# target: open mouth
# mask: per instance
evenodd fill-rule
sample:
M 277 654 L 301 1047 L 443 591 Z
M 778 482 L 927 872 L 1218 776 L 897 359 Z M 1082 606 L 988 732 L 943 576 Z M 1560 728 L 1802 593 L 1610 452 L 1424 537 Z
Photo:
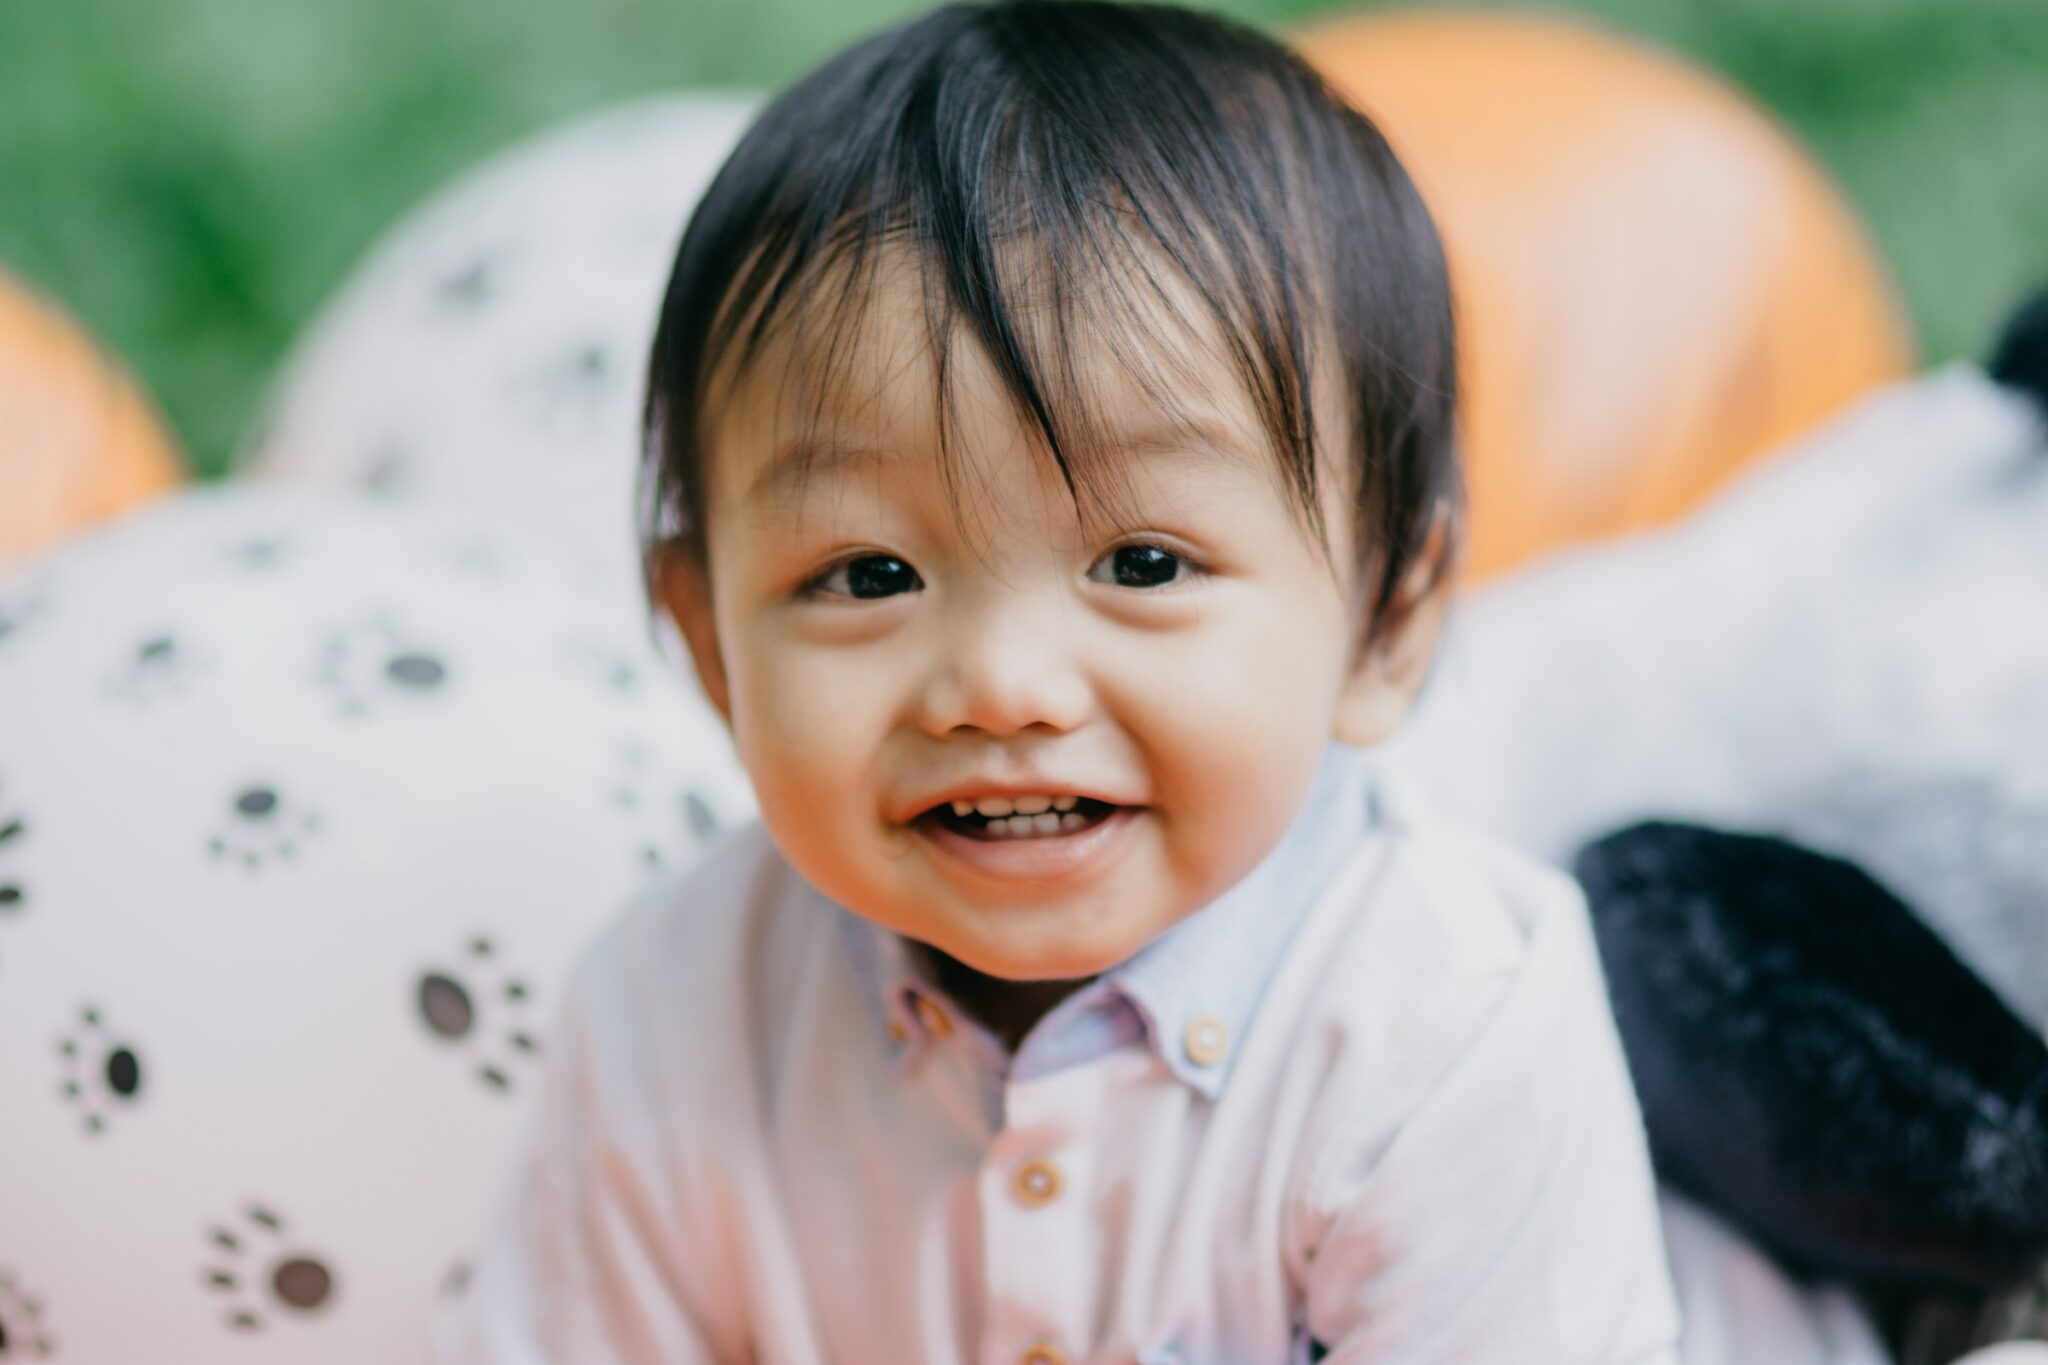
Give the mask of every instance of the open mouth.
M 977 801 L 956 801 L 936 806 L 917 817 L 917 823 L 929 823 L 971 839 L 990 841 L 1054 838 L 1083 832 L 1100 824 L 1123 807 L 1090 798 L 1064 795 L 981 799 Z

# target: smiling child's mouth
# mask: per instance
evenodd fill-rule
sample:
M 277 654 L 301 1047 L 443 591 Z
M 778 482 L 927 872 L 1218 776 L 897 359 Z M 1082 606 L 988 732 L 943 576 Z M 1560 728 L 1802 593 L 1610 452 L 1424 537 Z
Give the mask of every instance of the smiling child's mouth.
M 1060 797 L 1043 802 L 1030 800 L 1012 801 L 953 802 L 935 807 L 919 816 L 916 822 L 934 824 L 968 838 L 991 842 L 1056 837 L 1082 832 L 1098 825 L 1123 807 L 1086 797 Z

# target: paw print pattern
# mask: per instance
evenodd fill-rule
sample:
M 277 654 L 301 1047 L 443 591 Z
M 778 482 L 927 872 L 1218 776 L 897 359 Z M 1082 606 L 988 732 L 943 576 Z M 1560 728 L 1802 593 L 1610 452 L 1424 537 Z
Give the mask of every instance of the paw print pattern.
M 548 431 L 587 428 L 604 410 L 604 401 L 619 378 L 620 361 L 606 342 L 586 339 L 552 356 L 514 378 L 514 398 L 536 428 Z
M 334 1299 L 337 1286 L 335 1274 L 324 1260 L 290 1244 L 282 1217 L 264 1207 L 251 1204 L 238 1221 L 207 1229 L 206 1238 L 211 1260 L 202 1270 L 203 1284 L 221 1298 L 225 1324 L 238 1331 L 259 1331 L 282 1314 L 306 1316 L 324 1307 Z
M 365 716 L 381 705 L 410 704 L 437 697 L 445 691 L 450 670 L 440 652 L 418 642 L 401 629 L 389 615 L 380 614 L 364 622 L 334 631 L 322 646 L 315 680 L 335 698 L 342 715 Z
M 500 255 L 486 250 L 468 258 L 441 275 L 431 286 L 434 310 L 448 317 L 470 317 L 482 312 L 497 300 L 503 292 L 504 261 Z
M 89 1006 L 80 1009 L 76 1028 L 58 1041 L 57 1048 L 64 1074 L 59 1091 L 67 1102 L 80 1111 L 85 1131 L 94 1135 L 103 1131 L 114 1109 L 134 1103 L 142 1092 L 144 1071 L 137 1048 L 113 1035 L 105 1026 L 99 1011 Z
M 8 917 L 25 909 L 28 901 L 27 890 L 17 870 L 21 848 L 25 846 L 29 828 L 26 815 L 10 811 L 5 783 L 0 781 L 0 924 L 4 924 Z
M 595 640 L 584 639 L 571 642 L 565 651 L 571 667 L 580 674 L 591 679 L 608 692 L 624 697 L 637 696 L 645 676 L 645 665 L 639 660 Z
M 256 872 L 274 862 L 295 862 L 305 840 L 321 831 L 320 817 L 288 800 L 269 784 L 251 784 L 236 791 L 230 798 L 228 815 L 207 843 L 212 859 Z
M 295 552 L 292 542 L 284 536 L 272 534 L 242 536 L 234 540 L 219 549 L 220 561 L 233 570 L 252 575 L 266 574 L 284 566 Z
M 466 945 L 463 967 L 446 971 L 433 969 L 421 973 L 415 982 L 415 1003 L 427 1031 L 438 1040 L 467 1047 L 479 1053 L 476 1075 L 488 1088 L 502 1093 L 512 1090 L 514 1070 L 534 1063 L 540 1044 L 523 1022 L 531 1009 L 530 989 L 524 980 L 501 971 L 496 962 L 496 946 L 490 938 L 479 936 Z M 497 1022 L 500 1014 L 508 1016 L 505 1024 Z
M 185 695 L 192 679 L 206 668 L 210 661 L 179 642 L 174 634 L 158 633 L 142 637 L 105 679 L 106 694 L 140 708 L 156 701 Z
M 719 830 L 719 820 L 714 810 L 703 796 L 694 790 L 688 790 L 683 793 L 682 804 L 685 820 L 699 843 L 709 840 Z
M 676 853 L 694 850 L 718 830 L 716 813 L 700 793 L 685 788 L 670 794 L 652 792 L 651 759 L 644 745 L 628 744 L 619 749 L 619 761 L 608 796 L 609 805 L 638 825 L 638 859 L 649 870 L 665 868 Z
M 39 1300 L 29 1295 L 16 1281 L 9 1271 L 0 1268 L 0 1361 L 39 1359 L 51 1357 L 55 1348 L 43 1322 L 43 1307 Z
M 416 463 L 410 452 L 396 440 L 387 440 L 373 448 L 356 473 L 353 486 L 368 499 L 381 503 L 400 501 L 413 493 L 417 477 Z

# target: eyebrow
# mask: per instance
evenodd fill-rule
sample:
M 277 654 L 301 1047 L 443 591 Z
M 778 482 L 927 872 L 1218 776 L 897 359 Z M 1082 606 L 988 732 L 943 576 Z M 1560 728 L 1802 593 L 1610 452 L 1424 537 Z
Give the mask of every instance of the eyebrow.
M 801 480 L 825 475 L 853 466 L 884 463 L 904 458 L 909 452 L 901 447 L 794 441 L 784 446 L 750 482 L 742 501 L 751 507 L 787 496 Z M 1192 456 L 1257 467 L 1251 451 L 1217 424 L 1198 418 L 1152 424 L 1129 431 L 1112 432 L 1108 444 L 1127 456 Z
M 897 456 L 883 447 L 826 443 L 793 442 L 784 446 L 751 481 L 743 498 L 744 505 L 751 506 L 780 499 L 788 495 L 800 480 L 858 464 L 879 463 Z

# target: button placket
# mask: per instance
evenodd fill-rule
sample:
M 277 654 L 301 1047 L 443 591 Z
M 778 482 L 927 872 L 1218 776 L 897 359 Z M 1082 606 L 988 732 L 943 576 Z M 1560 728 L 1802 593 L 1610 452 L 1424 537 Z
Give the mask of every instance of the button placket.
M 981 1354 L 982 1365 L 1062 1365 L 1085 1348 L 1092 1314 L 1095 1271 L 1088 1254 L 1094 1240 L 1088 1221 L 1089 1151 L 1076 1135 L 1089 1132 L 1100 1105 L 1098 1067 L 1080 1066 L 1026 1082 L 1012 1082 L 1005 1088 L 1005 1126 L 988 1148 L 979 1182 L 983 1218 L 987 1316 Z

